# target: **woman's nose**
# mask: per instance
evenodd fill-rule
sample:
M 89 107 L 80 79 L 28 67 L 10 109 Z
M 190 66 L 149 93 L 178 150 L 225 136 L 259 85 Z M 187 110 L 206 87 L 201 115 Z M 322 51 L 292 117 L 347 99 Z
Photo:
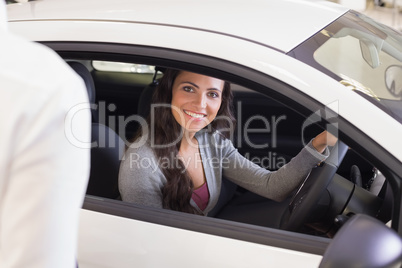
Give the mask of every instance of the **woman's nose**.
M 204 94 L 199 94 L 197 97 L 196 102 L 197 106 L 201 107 L 202 108 L 206 108 L 207 104 L 207 96 Z

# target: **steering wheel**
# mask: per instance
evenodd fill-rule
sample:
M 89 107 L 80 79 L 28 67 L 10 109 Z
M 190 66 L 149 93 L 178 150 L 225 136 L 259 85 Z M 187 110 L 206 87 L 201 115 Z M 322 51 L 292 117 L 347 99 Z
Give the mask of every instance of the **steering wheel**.
M 287 209 L 285 211 L 281 218 L 280 228 L 284 230 L 294 231 L 298 231 L 311 214 L 323 193 L 333 178 L 349 147 L 340 141 L 330 150 L 330 155 L 322 165 L 315 167 L 299 187 L 292 198 Z

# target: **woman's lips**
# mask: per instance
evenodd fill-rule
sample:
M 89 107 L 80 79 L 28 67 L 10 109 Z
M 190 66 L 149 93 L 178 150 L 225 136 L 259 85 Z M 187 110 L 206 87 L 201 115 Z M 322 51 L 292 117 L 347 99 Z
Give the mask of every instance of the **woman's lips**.
M 207 116 L 205 115 L 207 114 L 192 112 L 193 111 L 183 110 L 185 114 L 186 114 L 191 117 L 197 119 L 201 119 Z

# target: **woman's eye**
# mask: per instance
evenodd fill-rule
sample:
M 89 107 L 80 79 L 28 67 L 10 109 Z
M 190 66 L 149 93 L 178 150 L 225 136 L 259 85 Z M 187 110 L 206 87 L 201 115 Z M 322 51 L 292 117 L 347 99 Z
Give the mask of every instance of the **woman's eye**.
M 187 86 L 183 88 L 185 90 L 183 91 L 189 92 L 193 92 L 194 91 L 192 87 L 187 87 Z
M 215 92 L 210 92 L 208 95 L 213 98 L 216 98 L 220 96 Z

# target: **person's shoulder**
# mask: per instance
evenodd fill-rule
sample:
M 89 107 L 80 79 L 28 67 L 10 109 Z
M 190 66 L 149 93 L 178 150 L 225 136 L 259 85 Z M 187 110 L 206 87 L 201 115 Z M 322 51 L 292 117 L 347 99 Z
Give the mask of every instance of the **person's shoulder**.
M 145 140 L 138 139 L 130 144 L 127 149 L 126 152 L 126 157 L 130 155 L 138 155 L 139 158 L 148 157 L 153 157 L 155 156 L 154 152 L 149 143 L 149 141 Z
M 157 171 L 159 170 L 158 166 L 159 162 L 156 157 L 151 147 L 147 143 L 141 145 L 132 143 L 127 149 L 123 157 L 122 162 L 120 168 L 120 177 L 123 178 L 132 176 L 130 174 L 136 173 L 136 176 L 147 174 L 151 172 L 152 173 L 159 174 Z
M 77 76 L 73 70 L 65 63 L 57 53 L 44 45 L 27 40 L 11 33 L 7 33 L 2 36 L 2 41 L 0 45 L 0 62 L 1 76 L 9 81 L 13 81 L 21 85 L 21 90 L 27 91 L 32 88 L 45 92 L 52 91 L 60 85 L 67 85 L 76 84 Z M 22 86 L 25 83 L 27 87 Z

